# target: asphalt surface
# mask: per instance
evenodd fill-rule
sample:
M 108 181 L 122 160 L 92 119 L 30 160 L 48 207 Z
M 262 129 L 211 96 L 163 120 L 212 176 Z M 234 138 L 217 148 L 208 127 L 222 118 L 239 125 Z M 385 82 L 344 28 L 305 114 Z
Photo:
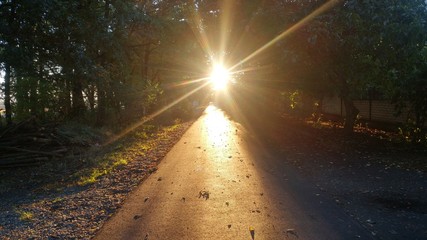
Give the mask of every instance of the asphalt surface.
M 301 178 L 286 162 L 282 157 L 276 157 L 243 126 L 230 120 L 224 112 L 213 106 L 209 106 L 204 113 L 189 129 L 158 166 L 158 171 L 153 174 L 132 193 L 118 212 L 100 230 L 95 239 L 257 239 L 373 239 L 369 232 L 351 218 L 328 196 L 309 182 Z

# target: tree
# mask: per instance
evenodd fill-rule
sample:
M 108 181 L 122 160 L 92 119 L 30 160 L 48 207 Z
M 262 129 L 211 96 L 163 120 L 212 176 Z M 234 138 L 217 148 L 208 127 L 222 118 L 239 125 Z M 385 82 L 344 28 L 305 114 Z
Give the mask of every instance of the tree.
M 396 82 L 396 86 L 394 88 L 393 98 L 392 100 L 396 107 L 397 115 L 400 115 L 407 111 L 407 122 L 411 137 L 410 141 L 417 142 L 424 138 L 425 138 L 425 126 L 427 119 L 427 46 L 425 46 L 419 55 L 419 64 L 414 66 L 412 76 Z
M 318 16 L 294 34 L 282 44 L 282 51 L 291 61 L 285 62 L 285 69 L 294 66 L 295 75 L 304 79 L 305 84 L 301 85 L 304 89 L 321 93 L 328 89 L 316 86 L 331 86 L 330 91 L 338 93 L 343 100 L 346 112 L 345 130 L 351 133 L 357 115 L 359 111 L 353 104 L 353 99 L 360 92 L 372 87 L 380 89 L 386 94 L 392 93 L 396 81 L 403 81 L 411 76 L 414 66 L 418 64 L 417 57 L 426 40 L 426 1 L 396 1 L 392 3 L 377 1 L 355 1 L 349 0 L 341 3 L 325 14 Z M 323 1 L 317 1 L 310 6 L 314 7 L 320 6 Z
M 426 30 L 427 8 L 425 1 L 419 1 L 395 1 L 391 4 L 375 1 L 346 1 L 342 7 L 341 13 L 332 25 L 340 27 L 335 29 L 341 34 L 338 39 L 344 43 L 340 49 L 341 55 L 337 51 L 338 60 L 335 64 L 339 63 L 340 69 L 336 70 L 337 75 L 346 79 L 341 81 L 343 87 L 342 96 L 345 103 L 347 112 L 346 127 L 348 131 L 352 130 L 357 110 L 350 100 L 358 90 L 374 86 L 383 90 L 384 94 L 391 96 L 394 81 L 403 81 L 411 77 L 413 69 L 418 63 L 417 56 L 427 40 Z M 343 25 L 345 19 L 352 19 L 352 24 Z M 350 91 L 345 92 L 346 88 Z
M 130 108 L 129 102 L 138 101 L 137 97 L 131 98 L 126 92 L 134 88 L 130 79 L 140 77 L 140 94 L 144 94 L 147 87 L 151 103 L 154 83 L 147 83 L 157 76 L 150 59 L 154 58 L 154 52 L 162 35 L 163 27 L 159 22 L 166 22 L 167 16 L 159 14 L 172 6 L 174 1 L 148 1 L 144 2 L 122 1 L 82 1 L 72 2 L 62 1 L 46 2 L 42 0 L 26 1 L 2 0 L 0 4 L 0 62 L 3 69 L 7 71 L 4 92 L 8 121 L 12 122 L 12 117 L 17 120 L 33 115 L 46 120 L 69 119 L 89 122 L 92 120 L 86 118 L 96 112 L 99 126 L 108 120 L 119 121 L 124 109 Z M 136 74 L 132 66 L 140 65 L 141 73 Z M 141 50 L 141 46 L 145 46 L 143 57 L 135 57 Z

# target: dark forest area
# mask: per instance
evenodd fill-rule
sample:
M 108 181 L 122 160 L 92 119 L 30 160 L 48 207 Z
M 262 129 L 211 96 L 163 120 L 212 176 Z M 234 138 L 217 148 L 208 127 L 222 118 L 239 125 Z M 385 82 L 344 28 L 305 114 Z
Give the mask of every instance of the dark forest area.
M 5 126 L 33 117 L 43 122 L 60 121 L 74 121 L 96 127 L 107 126 L 124 127 L 160 108 L 189 90 L 179 86 L 189 82 L 196 86 L 200 82 L 192 81 L 206 76 L 214 61 L 221 61 L 236 72 L 235 77 L 243 85 L 253 85 L 259 88 L 274 88 L 292 100 L 291 94 L 297 91 L 318 100 L 330 95 L 340 96 L 343 100 L 346 114 L 345 129 L 351 131 L 359 112 L 351 101 L 373 93 L 394 103 L 397 115 L 402 108 L 410 108 L 409 121 L 415 129 L 424 127 L 427 113 L 426 69 L 427 9 L 424 0 L 387 2 L 371 1 L 235 1 L 230 5 L 223 1 L 108 1 L 21 1 L 7 0 L 0 3 L 0 59 L 3 79 L 1 95 L 4 103 L 1 124 Z
M 251 99 L 276 99 L 262 102 L 269 111 L 277 111 L 277 104 L 293 113 L 313 114 L 319 120 L 322 115 L 316 112 L 325 97 L 338 96 L 341 100 L 344 113 L 344 131 L 352 132 L 357 123 L 359 111 L 352 101 L 367 98 L 384 99 L 395 105 L 393 115 L 407 115 L 399 132 L 410 142 L 426 142 L 425 128 L 427 113 L 427 26 L 426 1 L 397 1 L 392 3 L 373 1 L 237 1 L 231 3 L 224 1 L 0 1 L 0 56 L 2 79 L 1 94 L 4 104 L 0 121 L 3 138 L 19 133 L 19 126 L 41 125 L 54 126 L 71 125 L 75 128 L 92 128 L 115 133 L 156 116 L 159 121 L 170 122 L 191 117 L 195 112 L 194 107 L 209 102 L 210 90 L 206 85 L 210 69 L 220 62 L 232 73 L 236 97 L 242 99 L 239 108 L 246 109 L 245 102 Z M 16 145 L 7 145 L 3 144 L 10 151 Z

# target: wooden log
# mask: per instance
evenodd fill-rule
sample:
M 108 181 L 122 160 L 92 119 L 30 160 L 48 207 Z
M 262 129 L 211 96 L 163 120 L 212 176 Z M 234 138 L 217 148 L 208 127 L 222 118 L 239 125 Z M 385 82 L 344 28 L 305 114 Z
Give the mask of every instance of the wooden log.
M 0 162 L 5 159 L 13 159 L 17 160 L 24 159 L 28 159 L 34 157 L 40 157 L 40 155 L 29 154 L 23 153 L 25 154 L 19 153 L 21 154 L 10 154 L 2 155 L 0 158 Z
M 63 147 L 65 148 L 61 148 L 51 151 L 51 152 L 56 153 L 60 154 L 58 153 L 64 153 L 68 151 L 70 149 Z
M 43 155 L 56 156 L 63 156 L 60 154 L 49 152 L 38 151 L 25 149 L 21 148 L 14 147 L 0 146 L 0 150 L 7 150 L 12 151 L 25 152 L 39 154 Z
M 35 162 L 46 161 L 50 159 L 47 157 L 42 157 L 38 156 L 40 157 L 34 157 L 19 159 L 19 160 L 12 158 L 6 159 L 2 159 L 2 162 L 1 160 L 0 165 L 4 165 L 20 163 L 21 164 L 26 163 L 30 163 Z
M 22 121 L 15 125 L 11 127 L 9 127 L 4 131 L 0 134 L 0 138 L 1 138 L 7 134 L 7 133 L 16 131 L 18 129 L 22 126 L 31 121 L 35 119 L 35 116 L 31 116 L 31 117 L 27 119 Z
M 32 166 L 40 164 L 42 162 L 47 161 L 50 159 L 47 157 L 36 157 L 34 158 L 26 159 L 18 160 L 18 161 L 14 159 L 5 159 L 5 160 L 0 162 L 0 168 L 4 168 L 17 167 L 17 166 L 22 167 Z

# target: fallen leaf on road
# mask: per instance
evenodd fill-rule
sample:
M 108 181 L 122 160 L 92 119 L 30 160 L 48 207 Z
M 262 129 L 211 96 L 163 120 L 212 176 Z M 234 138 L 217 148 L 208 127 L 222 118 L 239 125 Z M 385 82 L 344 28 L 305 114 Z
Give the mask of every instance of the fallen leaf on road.
M 251 226 L 250 225 L 249 229 L 252 239 L 253 240 L 254 240 L 255 236 L 255 229 Z
M 289 234 L 293 235 L 298 238 L 298 234 L 296 233 L 295 229 L 287 229 L 286 232 L 287 236 Z
M 376 222 L 370 219 L 366 220 L 367 223 L 372 226 L 372 224 L 373 226 Z
M 201 190 L 199 193 L 199 198 L 205 198 L 205 200 L 208 200 L 209 198 L 209 193 L 210 192 Z

